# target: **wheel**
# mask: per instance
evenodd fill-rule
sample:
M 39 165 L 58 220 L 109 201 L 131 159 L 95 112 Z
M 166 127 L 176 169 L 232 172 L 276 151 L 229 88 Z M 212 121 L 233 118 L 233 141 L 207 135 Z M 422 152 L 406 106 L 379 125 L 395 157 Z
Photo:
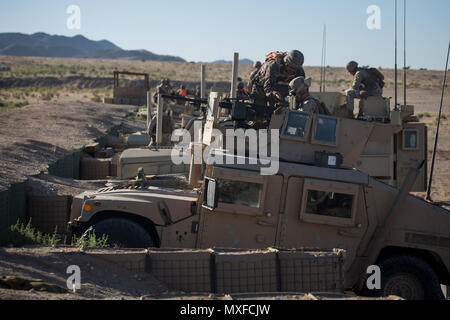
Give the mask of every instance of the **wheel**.
M 111 246 L 116 246 L 124 248 L 145 248 L 154 247 L 155 243 L 152 238 L 142 226 L 130 220 L 123 218 L 110 218 L 108 219 L 102 220 L 96 223 L 84 232 L 83 237 L 88 238 L 90 234 L 94 233 L 96 237 L 100 238 L 104 235 L 108 235 L 108 244 Z
M 371 295 L 382 296 L 396 295 L 408 300 L 443 300 L 444 296 L 441 290 L 439 279 L 433 269 L 426 262 L 419 258 L 411 256 L 393 256 L 382 261 L 379 265 L 381 272 L 381 290 L 368 290 L 373 291 Z

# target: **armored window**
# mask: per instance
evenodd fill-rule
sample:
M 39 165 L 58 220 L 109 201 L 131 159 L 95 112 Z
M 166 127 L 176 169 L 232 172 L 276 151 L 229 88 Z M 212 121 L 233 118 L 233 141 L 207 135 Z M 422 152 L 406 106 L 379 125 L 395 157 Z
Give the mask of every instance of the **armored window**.
M 289 115 L 285 131 L 284 130 L 284 135 L 292 137 L 303 138 L 307 129 L 308 121 L 310 117 L 309 115 L 305 113 L 295 112 L 289 112 Z
M 301 209 L 300 214 L 300 220 L 312 223 L 343 226 L 354 226 L 355 221 L 356 209 L 358 198 L 359 186 L 354 184 L 340 182 L 312 179 L 305 179 L 304 184 Z
M 250 182 L 238 181 L 227 179 L 217 179 L 218 187 L 218 202 L 237 205 L 246 206 L 254 208 L 259 208 L 261 203 L 261 197 L 263 188 L 263 184 Z
M 336 141 L 336 137 L 337 119 L 333 118 L 317 116 L 314 139 L 314 140 L 329 143 L 335 143 Z
M 418 134 L 416 130 L 404 130 L 403 133 L 403 149 L 408 150 L 414 150 L 418 149 Z
M 306 213 L 309 214 L 323 215 L 328 216 L 344 218 L 352 218 L 353 195 L 334 192 L 321 191 L 317 190 L 308 190 L 306 208 Z

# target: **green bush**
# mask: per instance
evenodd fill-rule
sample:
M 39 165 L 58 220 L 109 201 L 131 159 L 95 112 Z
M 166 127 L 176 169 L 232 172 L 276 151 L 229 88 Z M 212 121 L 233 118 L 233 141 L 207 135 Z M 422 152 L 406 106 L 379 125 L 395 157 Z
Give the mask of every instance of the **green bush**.
M 26 106 L 30 103 L 28 101 L 18 102 L 6 101 L 4 102 L 0 102 L 0 108 L 19 108 L 25 106 Z
M 72 238 L 71 245 L 74 246 L 78 247 L 95 248 L 104 248 L 109 247 L 108 242 L 108 236 L 104 235 L 100 238 L 96 237 L 94 233 L 90 233 L 88 237 L 79 237 L 79 238 L 75 236 Z
M 59 244 L 67 245 L 67 238 L 62 239 L 57 232 L 57 226 L 52 234 L 45 234 L 32 228 L 31 218 L 26 225 L 19 221 L 14 225 L 11 226 L 7 231 L 0 234 L 0 247 L 12 246 L 19 247 L 29 245 L 38 245 L 50 247 Z M 79 238 L 75 236 L 72 237 L 70 245 L 79 247 L 96 248 L 104 248 L 108 247 L 108 238 L 105 234 L 101 238 L 97 237 L 92 232 L 87 238 L 81 237 Z
M 28 245 L 32 245 L 53 246 L 59 243 L 61 240 L 60 236 L 57 233 L 57 229 L 55 226 L 55 231 L 51 234 L 44 234 L 41 232 L 34 229 L 31 224 L 31 218 L 26 225 L 18 221 L 15 225 L 10 226 L 9 230 L 3 233 L 0 237 L 0 246 L 7 246 L 12 245 L 18 247 Z

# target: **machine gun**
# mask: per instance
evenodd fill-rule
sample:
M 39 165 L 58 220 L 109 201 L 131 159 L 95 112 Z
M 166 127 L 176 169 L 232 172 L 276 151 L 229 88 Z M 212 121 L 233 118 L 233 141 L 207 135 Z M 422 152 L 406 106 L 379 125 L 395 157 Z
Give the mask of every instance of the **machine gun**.
M 165 94 L 161 94 L 161 98 L 187 102 L 191 104 L 197 109 L 201 111 L 204 116 L 206 115 L 207 109 L 206 104 L 209 102 L 205 99 L 189 98 L 183 97 L 176 95 Z
M 226 109 L 231 110 L 231 119 L 233 122 L 235 128 L 253 127 L 256 123 L 260 126 L 269 122 L 274 112 L 278 106 L 268 106 L 245 102 L 239 100 L 233 102 L 227 101 L 223 101 L 219 102 L 219 107 Z

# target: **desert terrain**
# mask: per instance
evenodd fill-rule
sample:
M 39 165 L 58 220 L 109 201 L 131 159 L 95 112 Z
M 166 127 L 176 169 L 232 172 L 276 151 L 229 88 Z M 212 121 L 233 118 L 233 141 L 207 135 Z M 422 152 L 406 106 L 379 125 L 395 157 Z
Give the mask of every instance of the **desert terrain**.
M 177 84 L 184 83 L 191 89 L 200 82 L 200 63 L 140 61 L 15 57 L 0 56 L 0 66 L 10 66 L 12 71 L 0 73 L 0 190 L 7 188 L 9 184 L 44 171 L 49 163 L 62 156 L 91 142 L 113 127 L 120 127 L 121 132 L 128 133 L 145 130 L 145 121 L 126 116 L 137 110 L 136 106 L 102 104 L 102 98 L 112 96 L 112 71 L 119 70 L 149 73 L 152 86 L 164 78 L 169 78 Z M 64 287 L 65 279 L 64 266 L 69 262 L 87 266 L 88 285 L 77 294 L 65 293 L 61 295 L 46 293 L 0 289 L 0 299 L 184 299 L 180 293 L 170 293 L 164 286 L 149 275 L 135 275 L 114 266 L 107 265 L 101 261 L 87 259 L 74 254 L 76 248 L 0 248 L 0 276 L 5 274 L 43 280 Z M 407 90 L 408 94 L 407 103 L 415 106 L 415 113 L 428 127 L 428 163 L 430 167 L 440 101 L 443 72 L 428 70 L 408 70 Z M 450 105 L 447 88 L 445 93 L 431 198 L 450 209 Z M 328 67 L 326 75 L 326 91 L 342 91 L 350 86 L 352 79 L 343 67 Z M 227 83 L 231 77 L 231 64 L 206 64 L 208 83 Z M 381 69 L 386 78 L 385 96 L 394 97 L 393 70 Z M 306 74 L 314 79 L 311 91 L 319 90 L 320 68 L 305 66 Z M 250 65 L 240 65 L 239 76 L 246 82 L 252 70 Z M 100 270 L 110 267 L 112 276 L 105 278 Z M 399 102 L 403 104 L 403 85 L 399 83 Z M 282 299 L 314 299 L 309 296 L 286 297 Z M 211 299 L 211 296 L 199 296 L 198 299 Z M 136 81 L 137 77 L 127 77 L 128 81 Z M 129 279 L 129 282 L 119 281 L 115 278 Z M 218 297 L 225 300 L 231 297 Z

